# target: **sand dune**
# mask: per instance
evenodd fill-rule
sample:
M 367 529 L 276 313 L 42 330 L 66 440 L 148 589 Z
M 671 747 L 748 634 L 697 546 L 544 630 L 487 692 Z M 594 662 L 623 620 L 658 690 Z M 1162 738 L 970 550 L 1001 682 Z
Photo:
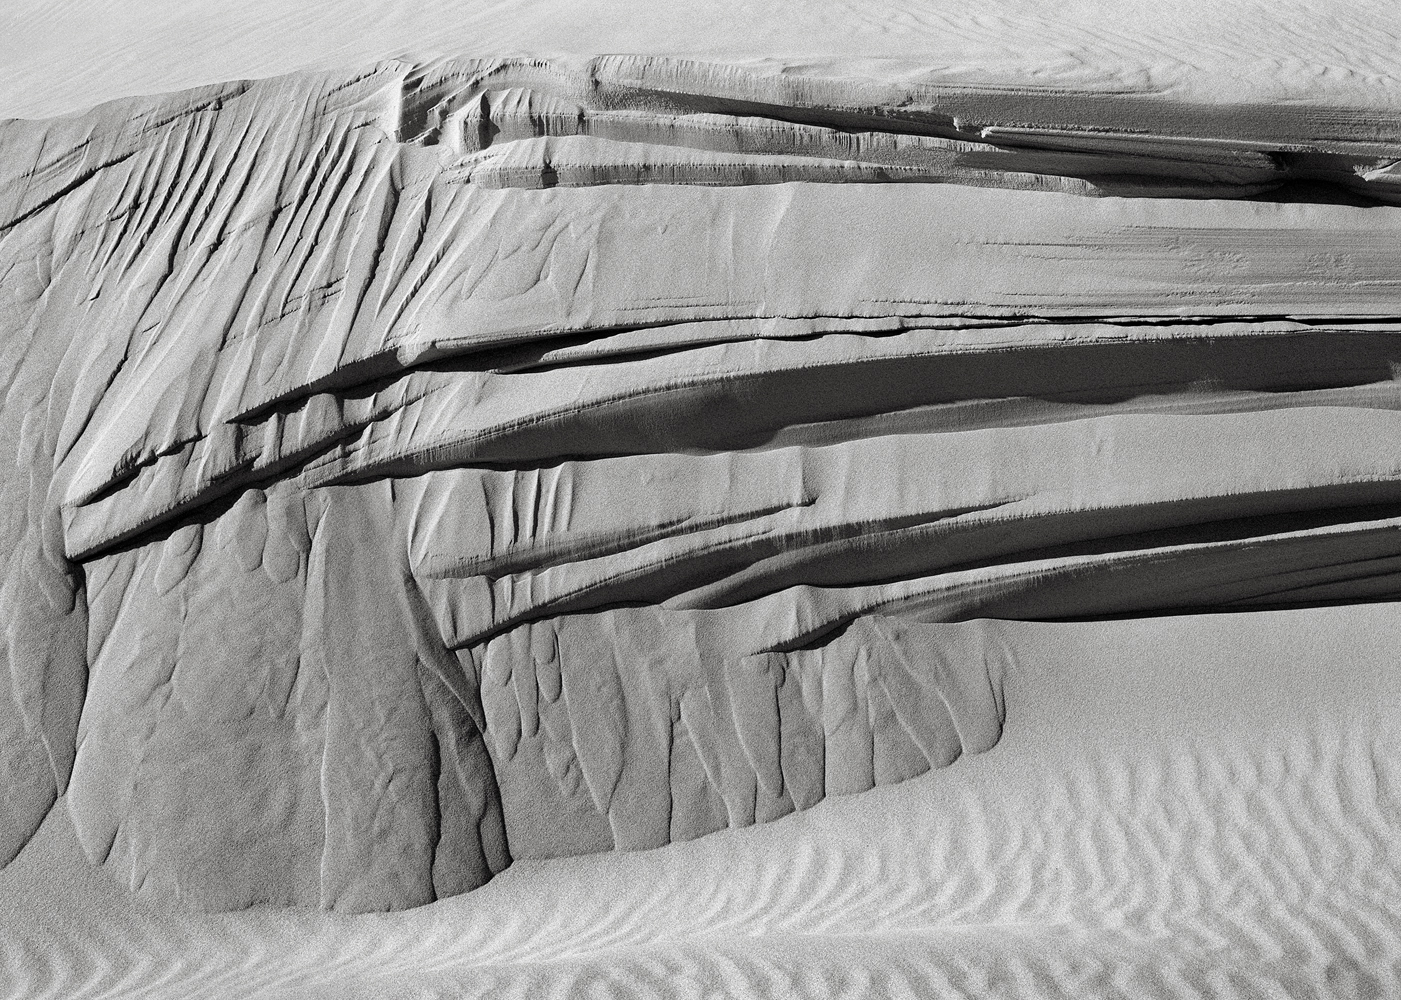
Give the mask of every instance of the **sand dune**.
M 688 12 L 686 25 L 614 27 L 607 47 L 556 4 L 347 10 L 334 29 L 318 7 L 281 22 L 256 3 L 209 15 L 196 39 L 228 34 L 217 58 L 116 66 L 165 36 L 95 42 L 87 69 L 34 79 L 43 31 L 103 10 L 16 10 L 0 77 L 0 113 L 68 115 L 0 123 L 0 439 L 15 465 L 0 481 L 0 654 L 10 681 L 0 699 L 0 992 L 8 996 L 1378 996 L 1401 991 L 1395 650 L 1401 589 L 1397 233 L 1401 123 L 1384 9 L 1278 11 L 1250 31 L 1207 10 L 1135 9 L 1132 31 L 1091 10 L 1002 2 L 974 12 L 934 5 L 796 7 L 749 30 L 737 5 Z
M 11 528 L 18 665 L 42 634 L 65 634 L 13 698 L 13 782 L 33 798 L 7 815 L 13 852 L 64 788 L 83 849 L 145 890 L 224 907 L 297 902 L 364 910 L 418 905 L 482 885 L 516 858 L 657 845 L 782 816 L 835 794 L 900 781 L 997 743 L 1003 652 L 954 623 L 970 619 L 1055 619 L 1388 598 L 1398 591 L 1393 209 L 1326 199 L 1241 200 L 1268 174 L 1379 187 L 1356 161 L 1385 165 L 1394 131 L 1374 115 L 1367 146 L 1324 107 L 1282 106 L 1224 145 L 1213 119 L 1168 99 L 1036 97 L 1010 145 L 949 138 L 1007 128 L 1006 94 L 974 87 L 947 93 L 888 79 L 790 78 L 680 60 L 619 58 L 586 61 L 386 62 L 356 74 L 310 74 L 107 105 L 84 117 L 5 126 L 8 355 L 23 393 L 0 413 L 32 476 L 6 485 L 34 514 Z M 862 143 L 869 158 L 929 154 L 921 184 L 875 175 L 751 175 L 772 162 L 822 164 Z M 496 149 L 577 153 L 583 174 L 482 187 Z M 1086 198 L 1104 176 L 1188 179 L 1225 198 Z M 1115 138 L 1114 122 L 1176 129 L 1178 138 Z M 679 164 L 656 185 L 614 167 Z

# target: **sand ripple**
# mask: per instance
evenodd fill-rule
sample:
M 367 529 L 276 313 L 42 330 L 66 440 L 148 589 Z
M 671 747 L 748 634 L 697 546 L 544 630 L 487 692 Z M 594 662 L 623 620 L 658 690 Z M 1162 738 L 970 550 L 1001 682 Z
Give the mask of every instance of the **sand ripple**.
M 1394 612 L 1351 608 L 1196 620 L 1211 624 L 1113 623 L 1122 642 L 1151 628 L 1176 641 L 1129 667 L 1089 626 L 1023 626 L 1022 643 L 1048 634 L 1059 643 L 1009 686 L 1007 735 L 997 749 L 904 784 L 834 801 L 774 823 L 652 851 L 519 864 L 478 892 L 404 913 L 350 917 L 303 913 L 181 914 L 155 910 L 81 865 L 59 815 L 4 877 L 21 909 L 3 941 L 5 996 L 30 998 L 685 997 L 1384 997 L 1401 995 L 1401 732 L 1394 722 L 1401 692 L 1384 668 Z M 1230 630 L 1263 661 L 1222 672 L 1198 654 Z M 1376 650 L 1327 652 L 1370 623 Z

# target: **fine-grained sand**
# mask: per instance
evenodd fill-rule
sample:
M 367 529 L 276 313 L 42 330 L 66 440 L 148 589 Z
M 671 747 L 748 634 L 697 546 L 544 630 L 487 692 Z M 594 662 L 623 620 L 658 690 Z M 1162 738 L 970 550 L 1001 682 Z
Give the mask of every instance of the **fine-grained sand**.
M 0 1000 L 502 998 L 1401 998 L 1401 240 L 1401 26 L 1392 2 L 934 0 L 620 3 L 615 0 L 6 0 L 0 12 L 1 120 L 0 148 Z
M 825 803 L 771 824 L 651 851 L 517 864 L 479 891 L 401 914 L 350 917 L 262 910 L 218 916 L 156 909 L 86 868 L 61 809 L 0 879 L 0 893 L 13 902 L 0 939 L 6 995 L 29 997 L 305 998 L 622 996 L 923 997 L 1390 997 L 1401 988 L 1401 861 L 1394 834 L 1401 815 L 1401 679 L 1393 669 L 1401 622 L 1394 604 L 1086 623 L 1008 625 L 1018 669 L 1006 679 L 1007 731 L 998 747 L 912 781 Z
M 422 51 L 490 57 L 519 54 L 624 52 L 788 62 L 794 75 L 839 56 L 859 75 L 865 63 L 901 59 L 914 77 L 932 70 L 951 82 L 1020 78 L 1030 85 L 1108 92 L 1154 91 L 1221 99 L 1249 95 L 1261 100 L 1330 94 L 1385 108 L 1396 94 L 1398 26 L 1391 0 L 1235 0 L 1228 4 L 1210 0 L 1123 0 L 1110 4 L 1093 0 L 990 0 L 972 6 L 962 0 L 887 0 L 862 2 L 715 0 L 701 4 L 678 0 L 491 0 L 316 0 L 290 5 L 283 0 L 65 0 L 8 0 L 0 21 L 0 115 L 35 117 L 71 112 L 117 96 L 158 93 L 238 78 L 275 76 L 298 68 L 352 65 Z

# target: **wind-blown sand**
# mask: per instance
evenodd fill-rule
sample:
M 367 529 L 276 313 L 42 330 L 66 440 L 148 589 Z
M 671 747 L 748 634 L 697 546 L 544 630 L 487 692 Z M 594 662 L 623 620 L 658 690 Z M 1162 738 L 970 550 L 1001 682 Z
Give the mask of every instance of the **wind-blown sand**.
M 260 910 L 215 916 L 145 904 L 86 867 L 61 808 L 0 880 L 0 891 L 11 904 L 1 966 L 14 997 L 85 997 L 752 996 L 795 997 L 1388 997 L 1401 988 L 1401 872 L 1395 829 L 1401 813 L 1401 682 L 1393 667 L 1401 620 L 1392 605 L 1070 624 L 1007 625 L 1020 668 L 1007 677 L 1007 732 L 997 748 L 900 785 L 827 802 L 774 823 L 647 852 L 518 863 L 481 890 L 404 913 L 354 917 Z
M 1021 80 L 1030 85 L 1110 92 L 1178 91 L 1203 100 L 1266 100 L 1326 94 L 1379 107 L 1391 106 L 1396 89 L 1398 28 L 1390 0 L 1338 4 L 1309 0 L 1247 0 L 1226 5 L 1210 0 L 1045 3 L 1041 0 L 996 0 L 971 7 L 960 0 L 817 3 L 810 0 L 629 3 L 607 0 L 562 3 L 545 0 L 386 0 L 288 5 L 279 0 L 68 0 L 12 0 L 0 15 L 0 115 L 31 117 L 69 113 L 105 100 L 310 68 L 342 67 L 427 51 L 490 58 L 521 54 L 633 53 L 789 62 L 799 75 L 812 60 L 847 59 L 858 71 L 866 61 L 900 60 L 915 74 L 934 70 L 952 81 Z
M 1385 997 L 1401 993 L 1401 750 L 1394 657 L 1401 626 L 1400 106 L 1396 24 L 1387 6 L 1238 8 L 1026 3 L 652 7 L 646 17 L 595 4 L 277 6 L 20 3 L 0 14 L 0 113 L 37 118 L 0 123 L 0 449 L 15 459 L 0 488 L 0 941 L 0 997 L 628 996 Z

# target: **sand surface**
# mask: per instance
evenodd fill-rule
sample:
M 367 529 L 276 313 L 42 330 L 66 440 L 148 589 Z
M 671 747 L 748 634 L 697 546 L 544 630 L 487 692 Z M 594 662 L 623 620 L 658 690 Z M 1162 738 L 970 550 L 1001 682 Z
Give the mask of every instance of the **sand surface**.
M 0 863 L 0 997 L 1387 997 L 1401 994 L 1400 462 L 1401 280 L 1401 24 L 1388 4 L 830 4 L 311 3 L 13 2 L 1 14 L 0 227 L 0 447 L 15 463 L 0 481 Z
M 1 968 L 15 997 L 771 996 L 776 997 L 1387 997 L 1401 987 L 1401 862 L 1394 833 L 1401 804 L 1401 686 L 1393 666 L 1401 619 L 1391 605 L 1098 623 L 1014 625 L 1008 633 L 1022 667 L 1007 679 L 1007 735 L 995 749 L 901 785 L 824 803 L 800 815 L 659 850 L 517 864 L 482 890 L 400 914 L 356 917 L 259 910 L 216 916 L 144 904 L 85 865 L 62 808 L 0 879 L 9 908 Z
M 1044 3 L 1039 0 L 998 0 L 975 7 L 956 2 L 821 3 L 787 0 L 776 4 L 725 0 L 700 5 L 672 0 L 647 4 L 600 0 L 579 3 L 448 0 L 301 4 L 292 10 L 278 0 L 132 0 L 117 5 L 99 0 L 13 0 L 0 15 L 0 115 L 33 117 L 72 112 L 113 97 L 159 93 L 238 78 L 272 76 L 298 69 L 348 66 L 420 52 L 497 58 L 508 55 L 633 53 L 784 62 L 800 75 L 808 62 L 896 60 L 914 75 L 933 71 L 954 81 L 1008 81 L 1100 91 L 1183 91 L 1209 99 L 1223 95 L 1296 98 L 1326 93 L 1371 106 L 1387 106 L 1401 80 L 1397 63 L 1398 23 L 1387 0 L 1340 4 L 1303 0 L 1219 4 L 1212 0 Z

